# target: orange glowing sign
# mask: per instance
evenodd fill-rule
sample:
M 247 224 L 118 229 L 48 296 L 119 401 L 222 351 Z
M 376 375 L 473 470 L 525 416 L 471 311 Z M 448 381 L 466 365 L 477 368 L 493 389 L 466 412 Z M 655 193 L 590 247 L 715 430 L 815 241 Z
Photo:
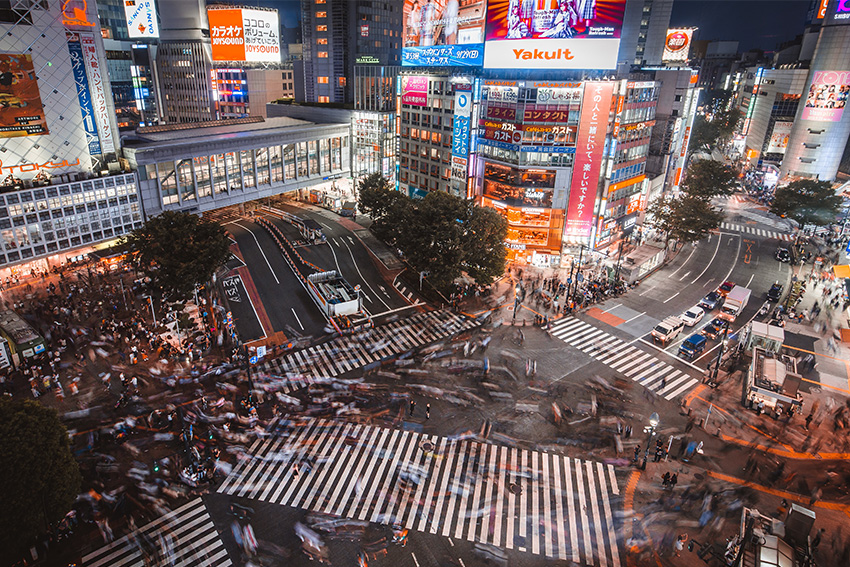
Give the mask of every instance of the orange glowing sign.
M 77 26 L 94 27 L 95 23 L 89 22 L 87 18 L 87 0 L 64 0 L 62 7 L 63 24 L 67 26 Z

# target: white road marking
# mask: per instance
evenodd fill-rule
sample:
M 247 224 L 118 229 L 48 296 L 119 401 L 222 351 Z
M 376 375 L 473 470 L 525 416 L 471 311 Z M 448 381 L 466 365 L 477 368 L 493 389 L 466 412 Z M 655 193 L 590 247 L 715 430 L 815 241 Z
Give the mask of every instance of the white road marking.
M 716 245 L 715 251 L 710 261 L 706 265 L 704 269 L 691 283 L 692 284 L 699 280 L 706 271 L 707 271 L 717 254 L 722 238 L 718 238 L 717 247 Z
M 296 319 L 302 331 L 305 330 L 305 329 L 298 316 L 294 309 L 295 308 L 291 308 L 292 312 Z
M 663 301 L 663 303 L 667 303 L 668 302 L 674 298 L 679 295 L 680 292 L 676 292 L 674 295 Z
M 255 235 L 254 232 L 247 227 L 235 221 L 235 225 L 239 226 L 250 233 L 253 238 L 265 261 L 277 284 L 281 284 L 279 280 L 271 266 L 269 261 L 265 254 L 263 249 Z

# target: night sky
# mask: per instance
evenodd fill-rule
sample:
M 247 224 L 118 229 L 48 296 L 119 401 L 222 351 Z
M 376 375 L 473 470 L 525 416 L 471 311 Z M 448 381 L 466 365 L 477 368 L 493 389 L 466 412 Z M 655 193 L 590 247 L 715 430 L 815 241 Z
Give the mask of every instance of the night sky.
M 772 52 L 782 42 L 792 39 L 803 32 L 810 4 L 809 0 L 767 0 L 747 1 L 727 0 L 723 1 L 711 0 L 675 0 L 671 20 L 671 27 L 699 27 L 694 37 L 695 40 L 739 40 L 739 53 L 756 48 Z

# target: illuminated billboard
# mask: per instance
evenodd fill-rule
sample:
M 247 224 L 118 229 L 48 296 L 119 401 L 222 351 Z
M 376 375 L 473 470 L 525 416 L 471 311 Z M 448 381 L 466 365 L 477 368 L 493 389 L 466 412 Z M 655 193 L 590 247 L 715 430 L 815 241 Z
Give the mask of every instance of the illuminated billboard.
M 16 137 L 49 134 L 36 76 L 30 54 L 0 54 L 0 138 Z
M 806 120 L 836 122 L 840 121 L 842 114 L 850 93 L 850 71 L 814 71 L 812 81 L 805 102 L 802 119 Z
M 429 66 L 434 67 L 457 66 L 481 66 L 484 58 L 484 33 L 486 0 L 474 0 L 461 3 L 459 0 L 404 0 L 403 12 L 404 24 L 402 58 L 402 66 Z
M 484 68 L 575 69 L 612 69 L 616 67 L 622 23 L 625 9 L 625 0 L 488 0 Z
M 280 62 L 279 25 L 278 13 L 274 10 L 263 10 L 244 8 L 212 9 L 208 13 L 213 61 Z
M 153 0 L 124 0 L 124 8 L 129 37 L 133 39 L 154 39 L 159 37 L 159 33 L 157 21 L 156 8 Z
M 693 29 L 668 29 L 663 52 L 662 59 L 665 62 L 683 62 L 687 61 L 693 32 Z
M 789 139 L 793 126 L 793 122 L 787 121 L 776 121 L 773 130 L 766 153 L 779 153 L 784 154 L 787 148 Z
M 428 88 L 429 80 L 427 76 L 402 76 L 401 81 L 401 102 L 408 105 L 420 107 L 425 107 L 428 103 Z

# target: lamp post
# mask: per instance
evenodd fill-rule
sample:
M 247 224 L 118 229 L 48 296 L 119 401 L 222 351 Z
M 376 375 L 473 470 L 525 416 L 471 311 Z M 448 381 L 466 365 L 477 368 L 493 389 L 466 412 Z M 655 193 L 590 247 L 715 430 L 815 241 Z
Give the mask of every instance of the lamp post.
M 644 428 L 644 430 L 647 434 L 646 446 L 643 461 L 641 465 L 642 470 L 646 469 L 648 454 L 651 442 L 656 433 L 656 429 L 660 422 L 660 418 L 657 412 L 653 412 L 650 416 L 649 421 L 649 425 Z
M 717 383 L 717 378 L 719 371 L 721 360 L 728 344 L 728 337 L 729 323 L 727 322 L 724 327 L 723 337 L 721 343 L 721 349 L 717 357 L 713 370 L 710 375 L 709 385 L 712 387 L 716 387 Z

